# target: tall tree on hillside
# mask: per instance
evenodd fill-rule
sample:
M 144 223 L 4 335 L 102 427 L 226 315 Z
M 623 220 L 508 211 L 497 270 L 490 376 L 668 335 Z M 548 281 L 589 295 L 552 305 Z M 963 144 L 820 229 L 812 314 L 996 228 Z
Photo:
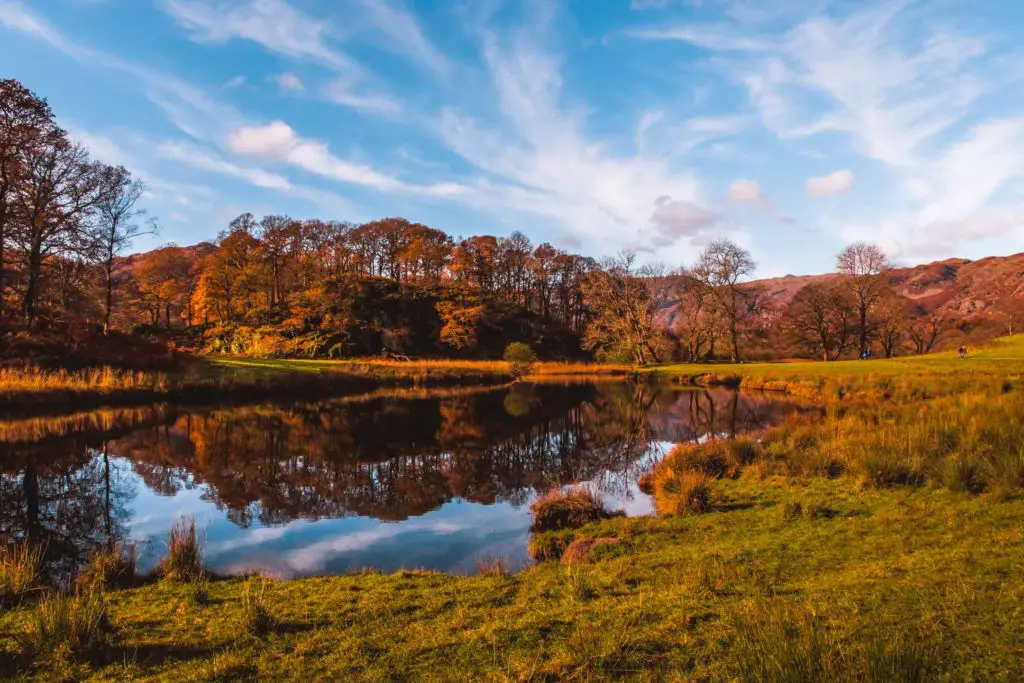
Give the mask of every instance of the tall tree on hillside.
M 708 288 L 727 329 L 732 363 L 737 363 L 741 361 L 740 344 L 740 325 L 749 308 L 751 301 L 750 292 L 745 290 L 742 281 L 754 271 L 756 265 L 749 252 L 727 239 L 714 241 L 702 252 L 692 272 L 696 278 Z
M 842 285 L 830 285 L 813 283 L 801 289 L 796 295 L 786 311 L 786 327 L 793 339 L 825 361 L 838 360 L 855 341 L 857 314 L 852 298 Z
M 658 362 L 657 341 L 658 334 L 653 322 L 653 306 L 650 288 L 642 273 L 638 273 L 634 268 L 635 254 L 626 253 L 616 258 L 604 261 L 603 268 L 591 273 L 584 285 L 584 293 L 592 315 L 584 335 L 584 347 L 591 350 L 598 349 L 614 355 L 624 355 L 630 357 L 635 365 L 645 364 L 649 359 Z
M 100 172 L 103 177 L 99 183 L 108 188 L 96 205 L 93 233 L 93 247 L 102 269 L 104 290 L 103 311 L 103 334 L 109 333 L 115 290 L 118 284 L 115 272 L 117 258 L 130 246 L 133 239 L 155 231 L 155 224 L 142 225 L 138 222 L 146 213 L 137 206 L 145 191 L 144 185 L 137 179 L 133 180 L 129 171 L 122 167 L 106 166 Z
M 33 146 L 45 144 L 45 140 L 56 128 L 53 115 L 46 101 L 38 97 L 15 80 L 3 78 L 0 82 L 0 317 L 4 312 L 8 260 L 7 251 L 18 205 L 18 193 L 27 179 L 26 155 Z
M 859 329 L 859 349 L 862 353 L 867 349 L 871 332 L 869 315 L 872 309 L 887 289 L 886 272 L 892 268 L 885 254 L 877 245 L 861 242 L 856 242 L 845 247 L 836 257 L 837 270 L 843 275 L 855 298 L 858 313 Z

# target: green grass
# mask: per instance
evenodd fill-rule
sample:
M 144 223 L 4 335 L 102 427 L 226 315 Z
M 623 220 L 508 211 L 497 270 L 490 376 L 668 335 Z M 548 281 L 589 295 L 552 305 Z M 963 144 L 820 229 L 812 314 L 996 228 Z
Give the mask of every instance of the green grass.
M 341 577 L 260 583 L 255 621 L 253 580 L 214 581 L 204 606 L 189 601 L 187 585 L 167 582 L 107 594 L 107 617 L 126 659 L 79 664 L 78 677 L 208 680 L 218 668 L 232 668 L 268 679 L 465 680 L 518 680 L 647 678 L 727 680 L 758 670 L 765 650 L 792 670 L 833 672 L 891 665 L 923 668 L 929 680 L 1012 680 L 1024 675 L 1024 563 L 1019 562 L 1024 536 L 1020 501 L 1001 501 L 931 489 L 862 490 L 843 480 L 741 480 L 717 482 L 719 498 L 713 513 L 678 517 L 606 520 L 574 532 L 578 536 L 618 537 L 622 543 L 605 548 L 591 564 L 566 567 L 550 561 L 516 575 L 451 576 L 427 572 L 369 573 Z M 15 635 L 32 619 L 30 608 L 0 616 L 0 649 L 16 652 Z M 805 510 L 828 505 L 833 517 L 786 516 L 786 505 L 798 501 Z M 778 643 L 771 635 L 783 630 L 791 637 Z

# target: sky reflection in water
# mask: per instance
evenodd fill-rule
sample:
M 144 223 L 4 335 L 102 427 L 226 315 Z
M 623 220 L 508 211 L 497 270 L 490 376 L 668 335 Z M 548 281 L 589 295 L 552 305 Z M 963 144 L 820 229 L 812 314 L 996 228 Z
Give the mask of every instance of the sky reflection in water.
M 337 399 L 332 401 L 190 410 L 167 407 L 112 411 L 46 425 L 9 423 L 0 432 L 0 532 L 9 537 L 45 536 L 52 565 L 67 568 L 82 564 L 95 544 L 127 538 L 142 544 L 141 569 L 151 568 L 160 559 L 170 522 L 183 513 L 193 514 L 206 540 L 206 565 L 219 574 L 259 570 L 283 577 L 334 574 L 363 569 L 423 568 L 472 574 L 479 563 L 499 559 L 513 570 L 528 565 L 529 504 L 538 491 L 583 481 L 600 491 L 610 507 L 636 516 L 651 513 L 651 501 L 637 489 L 636 479 L 675 443 L 756 430 L 775 423 L 796 406 L 765 397 L 618 382 L 597 383 L 518 385 L 508 389 Z

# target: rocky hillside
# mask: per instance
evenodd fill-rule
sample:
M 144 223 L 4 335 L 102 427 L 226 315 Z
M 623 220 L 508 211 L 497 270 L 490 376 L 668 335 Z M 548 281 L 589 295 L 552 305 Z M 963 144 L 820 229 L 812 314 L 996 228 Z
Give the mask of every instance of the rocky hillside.
M 1024 253 L 1001 257 L 989 257 L 973 261 L 962 259 L 952 259 L 896 269 L 891 272 L 890 282 L 896 292 L 919 305 L 926 311 L 948 314 L 952 318 L 978 322 L 996 317 L 1005 313 L 1006 303 L 1017 299 L 1024 304 Z M 826 282 L 838 278 L 837 274 L 788 276 L 759 280 L 754 283 L 766 288 L 774 303 L 784 308 L 800 289 L 814 282 Z

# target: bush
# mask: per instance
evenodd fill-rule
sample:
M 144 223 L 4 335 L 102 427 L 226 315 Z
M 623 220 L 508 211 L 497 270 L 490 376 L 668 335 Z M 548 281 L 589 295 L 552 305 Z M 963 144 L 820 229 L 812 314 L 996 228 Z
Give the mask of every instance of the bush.
M 511 373 L 515 378 L 519 378 L 529 375 L 532 371 L 537 360 L 537 356 L 528 344 L 521 342 L 513 342 L 506 347 L 504 354 L 504 360 L 509 363 Z
M 187 581 L 198 579 L 204 575 L 202 545 L 199 540 L 194 517 L 184 515 L 172 524 L 167 543 L 167 554 L 159 565 L 159 574 L 168 580 Z
M 30 545 L 27 539 L 0 550 L 0 605 L 9 603 L 18 599 L 36 586 L 43 559 L 43 551 L 40 546 Z
M 582 527 L 587 523 L 623 514 L 610 512 L 604 508 L 603 503 L 598 496 L 585 487 L 575 487 L 567 490 L 554 489 L 547 494 L 538 498 L 530 507 L 533 518 L 531 529 L 534 533 Z

